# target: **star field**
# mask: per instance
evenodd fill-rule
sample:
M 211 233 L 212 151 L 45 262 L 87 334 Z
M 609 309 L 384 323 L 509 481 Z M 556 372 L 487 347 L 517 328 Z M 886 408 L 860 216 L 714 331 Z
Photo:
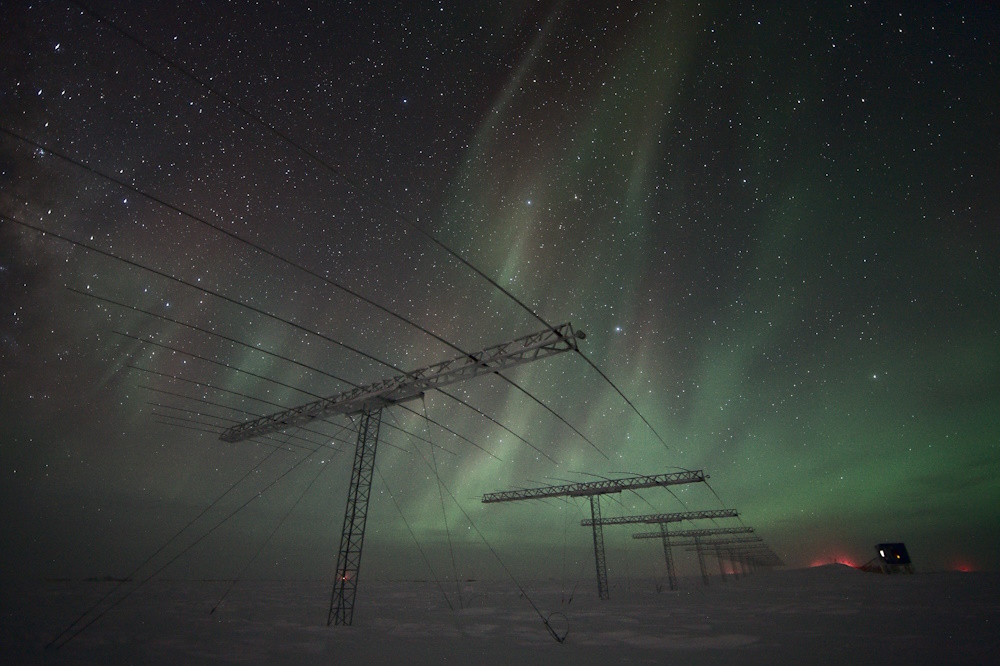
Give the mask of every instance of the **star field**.
M 308 452 L 261 443 L 224 444 L 208 430 L 456 356 L 456 351 L 372 302 L 470 352 L 541 329 L 540 320 L 427 237 L 429 233 L 552 325 L 568 321 L 588 334 L 580 347 L 650 422 L 654 432 L 591 367 L 570 353 L 509 372 L 530 396 L 491 376 L 455 385 L 448 390 L 494 420 L 439 393 L 387 412 L 365 553 L 373 577 L 427 577 L 413 536 L 444 575 L 451 540 L 463 577 L 489 576 L 491 565 L 466 513 L 514 565 L 538 575 L 591 576 L 582 502 L 482 506 L 482 492 L 607 476 L 704 468 L 713 485 L 608 499 L 606 514 L 735 507 L 788 564 L 868 559 L 879 541 L 905 541 L 919 569 L 1000 565 L 1000 230 L 999 13 L 987 3 L 927 4 L 634 3 L 598 8 L 562 2 L 480 7 L 478 3 L 234 5 L 102 3 L 91 6 L 18 2 L 0 38 L 0 213 L 0 371 L 4 387 L 0 498 L 6 508 L 4 554 L 42 576 L 123 575 L 251 471 L 216 507 L 220 517 L 272 482 Z M 333 570 L 353 443 L 348 419 L 296 435 L 337 446 L 312 456 L 167 570 L 177 575 L 323 578 Z M 611 573 L 660 567 L 654 547 L 608 530 Z M 102 254 L 19 225 L 14 219 L 108 253 Z

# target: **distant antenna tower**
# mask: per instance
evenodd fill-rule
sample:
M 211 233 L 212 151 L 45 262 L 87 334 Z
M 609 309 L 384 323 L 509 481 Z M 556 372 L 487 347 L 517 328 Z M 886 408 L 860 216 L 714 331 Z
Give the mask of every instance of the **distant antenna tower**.
M 764 543 L 753 543 L 745 544 L 731 543 L 727 544 L 720 544 L 716 547 L 721 551 L 726 551 L 730 562 L 734 564 L 738 563 L 744 575 L 755 572 L 759 568 L 769 568 L 779 566 L 784 566 L 784 562 Z M 692 549 L 697 551 L 697 546 Z
M 722 547 L 741 549 L 745 543 L 751 542 L 762 545 L 763 539 L 759 537 L 750 537 L 739 539 L 706 540 L 696 536 L 694 539 L 688 542 L 679 542 L 671 545 L 693 547 L 697 555 L 704 586 L 709 584 L 709 576 L 706 564 L 706 549 L 714 547 L 722 578 L 725 580 L 725 571 L 722 565 L 723 558 L 722 553 Z
M 589 497 L 592 518 L 580 524 L 593 525 L 593 538 L 599 600 L 609 599 L 605 551 L 602 525 L 618 523 L 601 522 L 600 495 L 646 488 L 703 482 L 708 478 L 701 470 L 647 476 L 638 476 L 581 483 L 488 493 L 483 496 L 482 503 L 490 503 L 561 497 Z
M 388 379 L 233 426 L 219 436 L 223 441 L 237 442 L 303 425 L 316 419 L 336 415 L 360 415 L 358 437 L 345 513 L 335 580 L 328 617 L 328 624 L 351 625 L 358 581 L 368 506 L 383 408 L 421 397 L 424 392 L 489 373 L 495 373 L 560 353 L 578 350 L 577 341 L 585 338 L 583 331 L 574 331 L 569 323 Z
M 669 583 L 671 590 L 678 590 L 677 578 L 672 553 L 672 546 L 680 545 L 676 542 L 672 542 L 670 538 L 699 538 L 707 536 L 749 533 L 753 532 L 753 527 L 736 527 L 687 530 L 676 531 L 672 533 L 668 532 L 668 523 L 664 522 L 659 524 L 660 532 L 639 532 L 632 535 L 633 539 L 645 539 L 658 538 L 662 539 L 663 548 Z M 717 552 L 721 574 L 724 580 L 725 573 L 722 564 L 721 555 Z M 707 580 L 707 575 L 703 568 L 703 580 Z
M 595 526 L 599 524 L 604 526 L 613 525 L 636 524 L 664 524 L 689 520 L 714 519 L 719 518 L 738 517 L 738 512 L 732 509 L 714 510 L 628 516 L 621 516 L 602 519 L 598 516 L 591 519 L 585 519 L 581 521 L 581 526 Z M 603 552 L 600 559 L 604 561 Z M 665 555 L 670 551 L 665 550 Z M 603 540 L 601 546 L 603 551 Z

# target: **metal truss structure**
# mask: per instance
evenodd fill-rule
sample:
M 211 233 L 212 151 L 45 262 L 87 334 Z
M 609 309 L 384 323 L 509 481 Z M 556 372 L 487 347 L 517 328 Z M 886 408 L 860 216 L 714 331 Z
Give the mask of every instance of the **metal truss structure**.
M 582 331 L 576 331 L 567 323 L 482 350 L 335 395 L 232 426 L 219 436 L 223 441 L 236 442 L 304 425 L 314 420 L 335 415 L 360 415 L 357 442 L 343 525 L 334 586 L 328 616 L 328 624 L 348 625 L 352 624 L 371 487 L 375 464 L 382 408 L 417 398 L 425 392 L 485 374 L 495 373 L 560 353 L 578 350 L 577 341 L 586 338 Z
M 700 545 L 704 547 L 731 546 L 748 543 L 763 544 L 763 538 L 759 537 L 749 537 L 729 539 L 704 539 L 697 537 L 688 542 L 677 542 L 672 544 L 678 546 L 696 546 Z
M 723 580 L 726 580 L 726 575 L 723 565 L 723 561 L 730 561 L 732 569 L 732 574 L 738 578 L 737 564 L 739 569 L 745 575 L 753 572 L 760 567 L 767 568 L 784 565 L 783 561 L 761 540 L 761 542 L 751 543 L 726 542 L 720 541 L 714 545 Z M 693 542 L 678 545 L 687 546 L 686 551 L 696 551 L 705 547 L 705 543 L 698 544 Z
M 577 350 L 577 340 L 586 338 L 582 331 L 574 331 L 570 323 L 542 331 L 508 342 L 371 384 L 358 387 L 342 393 L 235 425 L 222 432 L 219 439 L 228 442 L 236 442 L 302 425 L 317 419 L 335 415 L 355 414 L 417 398 L 428 390 L 439 388 L 487 373 L 495 373 L 560 353 Z
M 581 521 L 581 526 L 593 526 L 595 534 L 599 526 L 630 524 L 660 524 L 660 533 L 655 535 L 663 539 L 664 550 L 671 590 L 677 590 L 677 579 L 669 540 L 670 536 L 666 527 L 668 523 L 679 522 L 686 520 L 713 519 L 717 518 L 738 517 L 738 511 L 731 509 L 639 515 L 631 516 L 620 516 L 602 519 L 598 515 Z M 705 570 L 703 556 L 699 549 L 699 559 L 702 569 L 703 579 L 707 585 L 708 576 Z M 603 537 L 601 543 L 603 549 Z
M 753 527 L 735 527 L 687 530 L 668 532 L 668 522 L 661 522 L 659 532 L 640 532 L 632 535 L 632 539 L 642 539 L 661 538 L 670 590 L 678 590 L 678 582 L 672 552 L 672 546 L 678 543 L 671 542 L 671 538 L 698 538 L 706 536 L 747 533 L 753 532 Z M 723 571 L 720 559 L 720 571 Z M 707 577 L 703 573 L 703 579 Z
M 600 495 L 619 493 L 624 491 L 655 487 L 702 482 L 709 477 L 701 470 L 655 475 L 645 475 L 571 484 L 505 491 L 484 494 L 482 503 L 491 503 L 560 497 L 589 497 L 592 517 L 580 523 L 592 526 L 598 593 L 599 599 L 604 600 L 609 598 L 606 561 L 603 534 L 603 524 L 615 524 L 602 519 L 600 505 Z
M 664 554 L 671 590 L 677 590 L 677 583 L 672 552 L 672 547 L 687 546 L 694 546 L 697 553 L 702 576 L 703 584 L 708 585 L 709 579 L 705 558 L 705 549 L 714 546 L 722 580 L 726 581 L 726 573 L 723 563 L 722 547 L 748 543 L 760 543 L 764 540 L 759 537 L 737 537 L 718 539 L 705 539 L 704 537 L 751 533 L 755 530 L 751 527 L 738 527 L 686 530 L 667 533 L 667 523 L 660 523 L 661 530 L 657 532 L 639 532 L 632 535 L 633 539 L 645 539 L 662 538 Z M 674 541 L 670 539 L 692 539 L 689 541 Z
M 482 502 L 486 503 L 573 496 L 593 496 L 654 487 L 700 482 L 710 478 L 701 470 L 656 475 L 640 476 L 535 488 L 505 491 L 484 494 Z
M 328 624 L 351 625 L 360 567 L 365 529 L 381 416 L 381 409 L 366 410 L 362 414 L 359 424 L 359 431 L 342 533 L 335 579 L 328 616 Z
M 607 572 L 604 541 L 603 536 L 603 529 L 601 523 L 600 495 L 590 495 L 591 512 L 596 521 L 593 530 L 593 542 L 595 558 L 596 574 L 598 589 L 598 599 L 605 600 L 609 598 L 609 593 L 607 579 Z
M 660 530 L 659 536 L 662 538 L 662 543 L 670 590 L 678 590 L 678 582 L 672 552 L 668 525 L 669 523 L 664 522 L 659 524 Z
M 740 514 L 734 509 L 714 510 L 657 514 L 611 517 L 602 519 L 602 525 L 643 524 L 653 524 L 679 522 L 687 520 L 713 519 L 735 517 Z M 593 519 L 583 519 L 580 526 L 589 526 L 593 525 Z
M 749 527 L 728 527 L 724 528 L 716 528 L 674 531 L 669 534 L 673 538 L 690 538 L 706 536 L 753 533 L 755 528 Z M 632 539 L 649 539 L 661 537 L 661 532 L 639 532 L 632 535 Z

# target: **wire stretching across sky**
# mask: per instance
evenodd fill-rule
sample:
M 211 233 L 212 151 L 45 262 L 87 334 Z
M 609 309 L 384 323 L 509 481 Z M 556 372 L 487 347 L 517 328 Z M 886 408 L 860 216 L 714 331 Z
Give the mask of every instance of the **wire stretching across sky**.
M 292 267 L 302 271 L 338 289 L 343 289 L 353 296 L 357 294 L 322 275 L 265 248 L 259 244 L 245 239 L 161 198 L 91 166 L 64 153 L 26 137 L 0 125 L 0 131 L 18 140 L 99 177 L 168 208 L 192 220 L 219 232 L 236 241 L 247 245 Z M 281 322 L 305 332 L 309 333 L 399 373 L 405 373 L 403 369 L 391 363 L 331 337 L 279 317 L 245 302 L 188 282 L 167 274 L 48 230 L 5 216 L 4 217 L 12 222 L 53 236 L 167 278 Z M 512 380 L 495 370 L 496 375 L 530 397 L 571 429 L 606 458 L 606 454 L 594 443 L 549 406 Z M 396 318 L 438 339 L 444 340 L 416 323 L 381 306 L 376 306 Z M 449 342 L 444 342 L 463 355 L 475 359 L 470 353 Z M 365 302 L 374 303 L 361 296 Z M 463 405 L 470 406 L 463 401 L 459 400 Z
M 100 23 L 109 27 L 187 79 L 191 81 L 275 136 L 352 188 L 373 205 L 416 231 L 442 250 L 483 279 L 547 328 L 553 328 L 539 313 L 450 247 L 396 209 L 387 205 L 382 197 L 377 197 L 358 181 L 255 113 L 204 81 L 192 72 L 109 19 L 77 0 L 67 0 Z M 463 354 L 468 353 L 417 323 L 352 290 L 233 233 L 213 225 L 208 224 L 214 229 L 244 243 L 265 254 L 295 267 L 336 287 L 391 316 L 415 328 Z M 580 351 L 589 365 L 618 393 L 666 448 L 666 442 L 648 420 L 607 375 Z M 523 71 L 534 56 L 561 10 L 563 3 L 559 3 L 550 13 L 545 25 L 534 42 L 528 57 L 524 60 L 515 77 L 523 75 Z
M 101 255 L 121 262 L 218 298 L 309 334 L 314 335 L 328 342 L 354 351 L 380 364 L 388 367 L 399 373 L 404 372 L 400 369 L 383 360 L 352 348 L 329 336 L 278 316 L 243 301 L 181 279 L 168 273 L 147 266 L 66 236 L 0 213 L 0 218 L 23 227 L 39 232 Z M 497 457 L 473 442 L 436 422 L 434 424 L 445 429 L 494 457 Z M 403 404 L 403 409 L 410 409 Z

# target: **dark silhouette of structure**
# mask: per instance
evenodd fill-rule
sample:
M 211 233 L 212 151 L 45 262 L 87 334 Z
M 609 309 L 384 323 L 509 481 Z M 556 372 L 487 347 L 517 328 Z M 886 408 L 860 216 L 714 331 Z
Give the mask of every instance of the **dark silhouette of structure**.
M 592 526 L 598 593 L 600 599 L 605 600 L 609 598 L 603 528 L 604 524 L 626 524 L 622 517 L 601 519 L 600 496 L 630 490 L 699 482 L 704 482 L 708 477 L 700 470 L 647 476 L 638 476 L 553 486 L 489 493 L 483 496 L 482 503 L 490 503 L 559 497 L 589 497 L 592 518 L 581 522 L 582 526 Z M 684 514 L 655 514 L 664 520 L 633 521 L 638 522 L 673 522 L 690 518 L 675 518 Z M 726 517 L 737 514 L 733 511 L 724 517 L 717 512 L 695 512 L 702 518 Z
M 877 556 L 858 568 L 864 571 L 887 574 L 896 574 L 903 573 L 910 574 L 914 573 L 911 560 L 904 543 L 881 543 L 876 546 Z
M 357 443 L 345 513 L 336 573 L 327 624 L 350 625 L 352 621 L 381 419 L 382 408 L 419 398 L 424 392 L 485 374 L 494 373 L 567 351 L 577 351 L 577 341 L 586 338 L 582 331 L 574 331 L 569 323 L 559 326 L 384 380 L 233 426 L 219 436 L 223 441 L 235 442 L 304 425 L 316 419 L 337 415 L 359 416 Z
M 699 562 L 702 567 L 703 581 L 707 583 L 708 577 L 701 548 L 707 543 L 702 541 L 703 537 L 753 533 L 753 527 L 736 527 L 684 530 L 672 532 L 668 532 L 668 523 L 660 523 L 660 532 L 639 532 L 632 535 L 633 539 L 645 539 L 658 538 L 662 539 L 663 548 L 670 590 L 678 590 L 678 582 L 672 552 L 672 547 L 693 545 L 699 548 Z M 738 539 L 732 538 L 726 540 L 713 540 L 710 544 L 716 546 L 716 554 L 720 569 L 720 573 L 725 581 L 725 571 L 722 564 L 723 560 L 720 546 L 738 541 Z M 690 542 L 677 542 L 670 539 L 686 539 L 694 539 Z

